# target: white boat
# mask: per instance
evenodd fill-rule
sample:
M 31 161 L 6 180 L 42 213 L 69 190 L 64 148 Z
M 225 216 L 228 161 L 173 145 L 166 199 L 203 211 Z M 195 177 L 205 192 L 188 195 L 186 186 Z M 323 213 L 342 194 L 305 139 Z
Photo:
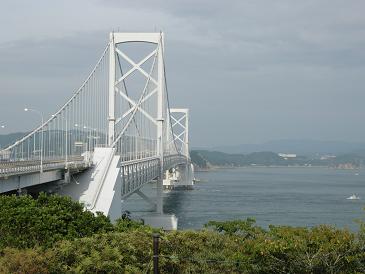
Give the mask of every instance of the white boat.
M 349 197 L 345 199 L 352 200 L 359 200 L 360 198 L 360 197 L 354 194 Z

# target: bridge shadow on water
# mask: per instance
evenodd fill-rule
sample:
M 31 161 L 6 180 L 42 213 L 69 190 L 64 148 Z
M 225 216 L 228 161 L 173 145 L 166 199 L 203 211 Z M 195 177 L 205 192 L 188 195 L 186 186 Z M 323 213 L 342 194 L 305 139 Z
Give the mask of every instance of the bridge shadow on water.
M 189 199 L 189 195 L 191 195 L 191 190 L 170 190 L 172 191 L 165 192 L 164 195 L 164 202 L 163 210 L 164 208 L 164 213 L 169 214 L 174 214 L 179 218 L 179 223 L 181 222 L 180 221 L 184 221 L 185 219 L 186 204 Z

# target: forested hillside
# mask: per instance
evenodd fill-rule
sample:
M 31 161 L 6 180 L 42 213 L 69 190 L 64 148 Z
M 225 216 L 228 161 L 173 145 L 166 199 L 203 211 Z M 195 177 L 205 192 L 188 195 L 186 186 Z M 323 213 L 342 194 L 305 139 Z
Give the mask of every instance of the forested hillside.
M 365 160 L 365 153 L 361 152 L 357 153 L 349 153 L 327 158 L 326 157 L 320 158 L 314 158 L 302 156 L 297 156 L 294 158 L 288 158 L 280 157 L 277 153 L 271 152 L 256 152 L 244 155 L 245 154 L 230 154 L 216 151 L 200 150 L 192 150 L 190 154 L 192 161 L 197 168 L 202 169 L 207 169 L 217 167 L 232 167 L 255 166 L 321 166 L 343 168 L 358 168 L 363 167 Z
M 28 133 L 19 132 L 17 133 L 13 133 L 4 135 L 0 135 L 0 148 L 3 148 L 13 143 L 17 140 L 26 135 Z

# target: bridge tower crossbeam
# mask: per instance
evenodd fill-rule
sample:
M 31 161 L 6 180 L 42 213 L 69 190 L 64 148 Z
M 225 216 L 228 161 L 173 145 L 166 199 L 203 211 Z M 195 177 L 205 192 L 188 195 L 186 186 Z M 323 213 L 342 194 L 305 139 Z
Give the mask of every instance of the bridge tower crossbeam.
M 165 172 L 179 166 L 181 171 L 183 166 L 190 167 L 188 130 L 189 113 L 187 109 L 170 109 L 166 77 L 164 51 L 164 33 L 110 33 L 109 42 L 97 64 L 81 86 L 61 108 L 34 130 L 11 145 L 0 151 L 0 192 L 12 190 L 16 184 L 18 188 L 40 185 L 44 190 L 49 189 L 83 202 L 88 210 L 101 211 L 116 219 L 120 214 L 121 201 L 135 192 L 151 203 L 151 199 L 141 192 L 141 187 L 152 180 L 157 181 L 156 194 L 156 211 L 159 221 L 163 220 L 163 182 Z M 132 45 L 132 50 L 135 44 L 149 45 L 146 52 L 135 58 L 133 50 L 128 51 L 128 45 Z M 175 221 L 173 216 L 166 216 L 170 223 Z M 27 178 L 28 185 L 20 177 Z M 53 182 L 63 180 L 62 184 Z

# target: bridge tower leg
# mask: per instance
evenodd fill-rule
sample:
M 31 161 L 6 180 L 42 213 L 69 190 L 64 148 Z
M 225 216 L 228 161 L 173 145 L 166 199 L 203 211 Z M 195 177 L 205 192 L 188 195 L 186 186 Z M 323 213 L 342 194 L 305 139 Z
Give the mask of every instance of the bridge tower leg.
M 164 177 L 163 170 L 163 152 L 164 148 L 163 127 L 164 119 L 163 115 L 164 103 L 164 63 L 163 59 L 164 49 L 164 41 L 163 32 L 161 34 L 158 51 L 158 79 L 157 102 L 157 152 L 160 159 L 160 172 L 159 176 L 157 180 L 157 191 L 156 195 L 157 203 L 156 210 L 158 214 L 163 214 L 163 175 Z
M 186 164 L 180 165 L 166 175 L 164 182 L 164 187 L 170 189 L 180 188 L 185 189 L 192 189 L 194 184 L 194 170 L 190 160 L 189 147 L 189 109 L 183 108 L 171 108 L 170 111 L 172 120 L 173 136 L 174 140 L 177 145 L 177 151 L 186 157 Z
M 110 33 L 109 52 L 109 82 L 108 87 L 109 91 L 108 112 L 108 144 L 109 148 L 113 143 L 114 141 L 115 129 L 115 82 L 116 78 L 115 59 L 115 46 L 114 33 Z

